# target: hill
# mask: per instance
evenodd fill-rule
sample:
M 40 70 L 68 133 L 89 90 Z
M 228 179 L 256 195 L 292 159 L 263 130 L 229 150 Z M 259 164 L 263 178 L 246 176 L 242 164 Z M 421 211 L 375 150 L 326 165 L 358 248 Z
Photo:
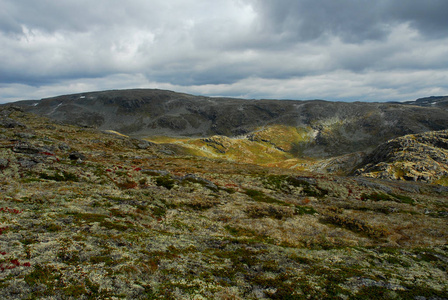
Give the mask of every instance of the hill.
M 412 135 L 408 135 L 391 140 L 379 146 L 363 160 L 355 174 L 371 177 L 387 179 L 398 179 L 430 182 L 434 182 L 446 185 L 448 180 L 448 130 L 430 132 Z
M 158 144 L 109 131 L 64 124 L 24 112 L 21 108 L 2 106 L 0 114 L 0 298 L 7 299 L 52 298 L 59 299 L 277 299 L 362 299 L 366 298 L 401 299 L 445 299 L 448 291 L 448 254 L 447 239 L 448 191 L 446 187 L 422 183 L 327 175 L 188 155 L 184 147 L 174 143 Z M 62 105 L 56 108 L 49 99 L 47 104 L 60 114 Z M 110 111 L 124 106 L 120 101 L 110 107 Z M 404 106 L 403 112 L 421 109 Z M 102 99 L 96 106 L 104 108 Z M 260 105 L 254 100 L 247 105 Z
M 158 137 L 185 137 L 197 139 L 221 136 L 243 140 L 245 144 L 249 144 L 260 147 L 248 142 L 263 142 L 271 145 L 289 158 L 300 157 L 326 158 L 361 151 L 367 151 L 390 139 L 409 134 L 448 129 L 448 111 L 443 106 L 433 105 L 427 106 L 421 101 L 406 104 L 394 103 L 351 103 L 316 100 L 311 101 L 255 100 L 204 97 L 159 90 L 143 90 L 121 90 L 94 92 L 61 96 L 34 101 L 24 101 L 13 104 L 21 106 L 25 111 L 31 112 L 70 124 L 89 126 L 105 130 L 114 130 L 127 135 L 139 138 Z M 433 103 L 445 103 L 443 99 L 432 99 Z

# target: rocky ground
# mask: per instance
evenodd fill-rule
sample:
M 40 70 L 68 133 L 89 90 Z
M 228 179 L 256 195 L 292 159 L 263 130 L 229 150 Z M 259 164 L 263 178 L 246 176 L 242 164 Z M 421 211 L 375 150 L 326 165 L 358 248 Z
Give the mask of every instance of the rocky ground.
M 368 177 L 417 181 L 432 182 L 448 185 L 448 130 L 442 130 L 412 135 L 408 135 L 391 140 L 386 143 L 379 146 L 370 154 L 366 157 L 362 163 L 362 167 L 357 170 L 356 174 L 362 175 Z
M 448 299 L 448 226 L 448 187 L 423 183 L 384 180 L 373 178 L 331 176 L 184 155 L 176 146 L 160 145 L 94 129 L 58 124 L 11 107 L 0 110 L 0 298 L 5 299 L 364 299 Z

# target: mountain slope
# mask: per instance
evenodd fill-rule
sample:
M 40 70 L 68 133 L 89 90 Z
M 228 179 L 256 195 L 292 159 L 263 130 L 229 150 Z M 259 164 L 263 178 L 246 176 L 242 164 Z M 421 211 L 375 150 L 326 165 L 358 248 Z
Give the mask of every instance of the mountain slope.
M 202 97 L 160 90 L 118 90 L 112 91 L 94 92 L 61 96 L 35 101 L 23 101 L 15 104 L 20 106 L 27 111 L 46 116 L 56 120 L 73 124 L 91 126 L 106 130 L 114 130 L 135 137 L 145 137 L 156 136 L 204 138 L 216 135 L 231 137 L 246 137 L 250 139 L 256 133 L 279 125 L 294 128 L 300 132 L 306 131 L 313 139 L 291 141 L 289 145 L 284 145 L 284 141 L 279 141 L 274 132 L 267 138 L 275 147 L 284 149 L 294 155 L 309 157 L 329 157 L 371 149 L 389 139 L 404 135 L 448 128 L 448 111 L 443 108 L 391 103 L 349 103 L 321 101 L 252 100 Z
M 448 183 L 448 129 L 442 131 L 430 132 L 412 135 L 408 135 L 391 140 L 379 146 L 364 159 L 356 174 L 371 177 L 387 179 L 401 179 L 408 180 L 444 183 Z
M 183 155 L 184 149 L 173 144 L 166 146 L 94 129 L 56 123 L 9 106 L 0 109 L 0 299 L 52 298 L 57 299 L 256 299 L 321 299 L 336 298 L 347 299 L 382 298 L 421 299 L 426 298 L 443 299 L 448 289 L 448 266 L 447 229 L 448 190 L 444 187 L 411 182 L 396 182 L 366 178 L 349 178 L 303 172 Z

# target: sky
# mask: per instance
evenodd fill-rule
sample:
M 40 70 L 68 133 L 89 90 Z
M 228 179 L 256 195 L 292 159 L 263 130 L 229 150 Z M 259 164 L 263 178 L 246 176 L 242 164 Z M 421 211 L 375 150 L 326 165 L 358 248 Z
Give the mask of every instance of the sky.
M 58 95 L 112 89 L 143 88 L 165 89 L 197 95 L 233 97 L 255 99 L 322 99 L 334 101 L 405 101 L 433 95 L 448 95 L 448 0 L 191 0 L 0 0 L 0 103 L 26 99 L 39 99 Z

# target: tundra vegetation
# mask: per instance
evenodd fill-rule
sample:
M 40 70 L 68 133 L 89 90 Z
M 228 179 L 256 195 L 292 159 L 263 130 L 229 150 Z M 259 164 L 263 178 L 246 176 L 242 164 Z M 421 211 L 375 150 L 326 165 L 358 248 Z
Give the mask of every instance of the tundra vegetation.
M 0 299 L 331 299 L 448 299 L 448 188 L 439 184 L 361 177 L 347 177 L 250 164 L 190 155 L 175 145 L 151 143 L 110 132 L 52 122 L 12 107 L 2 107 L 0 115 Z

